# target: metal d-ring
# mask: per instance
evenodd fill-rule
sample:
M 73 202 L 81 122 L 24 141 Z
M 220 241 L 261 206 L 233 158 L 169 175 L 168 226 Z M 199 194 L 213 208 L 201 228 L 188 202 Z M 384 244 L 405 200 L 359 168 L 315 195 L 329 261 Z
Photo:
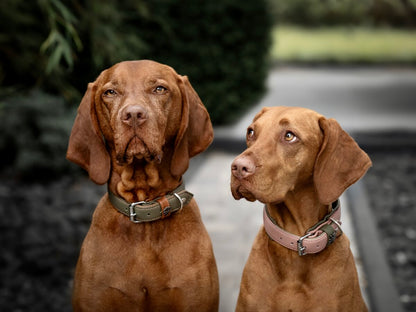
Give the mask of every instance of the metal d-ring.
M 174 196 L 178 199 L 180 203 L 180 207 L 179 212 L 183 209 L 183 203 L 182 199 L 177 193 L 173 193 Z
M 331 217 L 330 220 L 334 223 L 335 223 L 337 227 L 340 231 L 341 235 L 343 234 L 343 230 L 342 230 L 340 222 L 336 221 L 335 219 Z

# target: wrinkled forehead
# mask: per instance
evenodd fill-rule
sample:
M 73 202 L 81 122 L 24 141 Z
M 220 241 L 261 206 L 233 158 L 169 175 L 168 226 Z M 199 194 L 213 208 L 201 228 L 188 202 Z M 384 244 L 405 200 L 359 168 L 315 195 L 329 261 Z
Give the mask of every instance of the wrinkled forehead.
M 103 85 L 107 83 L 111 83 L 115 85 L 124 85 L 122 86 L 134 85 L 145 82 L 154 82 L 158 80 L 164 80 L 168 83 L 172 83 L 176 80 L 178 76 L 172 67 L 152 61 L 143 60 L 139 61 L 127 61 L 119 63 L 102 72 L 97 80 Z
M 319 129 L 319 119 L 323 116 L 316 112 L 312 110 L 304 108 L 296 107 L 288 107 L 281 106 L 275 107 L 265 108 L 254 117 L 253 124 L 261 124 L 262 127 L 273 128 L 287 127 L 299 129 L 297 130 L 301 131 L 310 131 Z

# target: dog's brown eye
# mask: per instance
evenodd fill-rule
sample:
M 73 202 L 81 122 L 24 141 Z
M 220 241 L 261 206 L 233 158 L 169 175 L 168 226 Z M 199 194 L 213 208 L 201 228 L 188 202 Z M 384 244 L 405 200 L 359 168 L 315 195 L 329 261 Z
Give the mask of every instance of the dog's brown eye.
M 166 88 L 162 86 L 157 86 L 154 90 L 155 93 L 159 93 L 160 94 L 165 92 L 166 90 L 167 92 L 167 88 Z
M 288 142 L 293 142 L 298 138 L 291 132 L 289 131 L 285 133 L 284 139 Z
M 253 129 L 252 128 L 248 128 L 247 131 L 247 138 L 251 139 L 252 138 L 253 138 L 255 133 Z
M 116 91 L 112 89 L 109 89 L 105 91 L 104 94 L 106 96 L 114 96 L 118 93 Z

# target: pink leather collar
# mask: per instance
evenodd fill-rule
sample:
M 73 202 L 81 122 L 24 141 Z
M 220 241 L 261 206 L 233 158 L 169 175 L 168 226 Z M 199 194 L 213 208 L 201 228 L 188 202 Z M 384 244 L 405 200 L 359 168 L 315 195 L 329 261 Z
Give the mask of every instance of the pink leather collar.
M 272 240 L 287 248 L 298 252 L 300 256 L 311 254 L 318 253 L 334 242 L 336 238 L 342 235 L 341 222 L 340 220 L 341 216 L 341 210 L 339 200 L 337 200 L 331 205 L 332 209 L 330 213 L 325 216 L 324 219 L 319 222 L 307 231 L 304 236 L 298 236 L 290 233 L 278 226 L 276 222 L 272 219 L 267 210 L 266 206 L 264 207 L 263 218 L 265 231 Z

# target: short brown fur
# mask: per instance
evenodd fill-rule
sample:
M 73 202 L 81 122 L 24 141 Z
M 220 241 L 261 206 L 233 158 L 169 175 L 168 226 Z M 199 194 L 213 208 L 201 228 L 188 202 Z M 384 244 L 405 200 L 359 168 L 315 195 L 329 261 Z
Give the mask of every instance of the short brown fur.
M 87 170 L 91 179 L 98 184 L 107 183 L 112 192 L 130 202 L 153 200 L 175 189 L 182 181 L 182 175 L 188 168 L 189 158 L 205 150 L 213 140 L 213 130 L 208 113 L 186 77 L 178 75 L 171 67 L 151 61 L 142 60 L 119 63 L 101 73 L 95 82 L 90 83 L 80 105 L 70 138 L 67 154 L 67 158 Z M 111 204 L 106 193 L 97 205 L 89 231 L 82 245 L 74 280 L 73 303 L 74 311 L 217 311 L 219 298 L 218 275 L 210 239 L 201 219 L 199 209 L 194 199 L 179 212 L 159 221 L 137 224 L 132 223 L 129 218 L 118 212 Z
M 247 142 L 247 149 L 234 160 L 232 168 L 231 190 L 236 199 L 245 198 L 251 201 L 258 200 L 266 204 L 266 208 L 279 226 L 291 233 L 301 236 L 329 212 L 329 205 L 341 195 L 346 188 L 362 177 L 371 165 L 370 159 L 334 119 L 328 119 L 313 111 L 302 108 L 275 107 L 262 109 L 248 129 Z M 345 234 L 336 239 L 334 243 L 318 254 L 299 256 L 297 252 L 288 249 L 271 240 L 262 226 L 255 240 L 248 260 L 244 269 L 236 311 L 290 311 L 294 312 L 315 311 L 367 311 L 360 289 L 354 259 L 349 247 L 349 241 Z

